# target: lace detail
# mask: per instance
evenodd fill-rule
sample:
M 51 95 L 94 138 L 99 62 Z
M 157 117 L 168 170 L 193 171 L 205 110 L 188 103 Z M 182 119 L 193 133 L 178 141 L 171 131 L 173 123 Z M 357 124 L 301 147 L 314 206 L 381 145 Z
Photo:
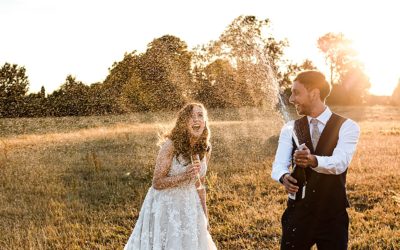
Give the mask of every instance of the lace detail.
M 217 249 L 207 229 L 207 222 L 195 185 L 195 179 L 175 187 L 161 190 L 157 190 L 151 187 L 148 192 L 143 203 L 138 219 L 131 235 L 123 250 L 131 249 L 140 250 L 205 250 Z M 173 158 L 171 167 L 168 174 L 170 176 L 174 176 L 183 173 L 190 164 L 188 160 L 180 156 Z M 207 170 L 206 157 L 201 160 L 201 166 L 200 175 L 205 176 Z

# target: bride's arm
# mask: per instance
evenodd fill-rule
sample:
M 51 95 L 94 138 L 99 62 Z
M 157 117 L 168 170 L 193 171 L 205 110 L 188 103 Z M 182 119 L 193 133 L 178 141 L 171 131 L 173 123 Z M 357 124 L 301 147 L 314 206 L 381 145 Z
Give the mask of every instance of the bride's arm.
M 174 149 L 173 144 L 171 140 L 167 140 L 161 148 L 157 157 L 156 164 L 154 172 L 153 181 L 153 188 L 159 190 L 165 189 L 178 186 L 182 183 L 194 177 L 198 171 L 196 173 L 196 168 L 191 167 L 185 172 L 181 174 L 174 176 L 168 176 L 169 171 L 171 167 L 172 161 L 174 154 Z

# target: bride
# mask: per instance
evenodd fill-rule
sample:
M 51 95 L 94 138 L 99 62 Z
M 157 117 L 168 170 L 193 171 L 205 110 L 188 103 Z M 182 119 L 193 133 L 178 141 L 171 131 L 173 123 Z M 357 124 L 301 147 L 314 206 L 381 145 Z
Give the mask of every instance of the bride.
M 203 184 L 211 151 L 210 139 L 210 131 L 207 125 L 207 112 L 203 105 L 198 103 L 192 103 L 187 105 L 179 111 L 176 123 L 171 132 L 165 136 L 165 141 L 162 145 L 157 157 L 152 184 L 145 198 L 138 219 L 124 250 L 206 250 L 217 249 L 208 231 L 208 215 L 206 205 L 206 191 Z

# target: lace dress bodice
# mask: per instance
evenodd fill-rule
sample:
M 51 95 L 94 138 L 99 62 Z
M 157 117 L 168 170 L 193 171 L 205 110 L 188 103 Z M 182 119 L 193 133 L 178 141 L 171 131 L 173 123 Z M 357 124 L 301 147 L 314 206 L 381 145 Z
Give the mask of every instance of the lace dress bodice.
M 177 155 L 179 156 L 174 156 L 172 162 L 170 170 L 168 174 L 169 176 L 173 176 L 181 174 L 185 172 L 186 170 L 191 164 L 190 160 L 186 159 L 181 155 Z M 200 173 L 199 173 L 202 178 L 206 175 L 207 169 L 206 156 L 204 156 L 200 163 L 201 165 Z M 182 184 L 181 186 L 194 185 L 198 178 L 194 178 L 188 182 Z

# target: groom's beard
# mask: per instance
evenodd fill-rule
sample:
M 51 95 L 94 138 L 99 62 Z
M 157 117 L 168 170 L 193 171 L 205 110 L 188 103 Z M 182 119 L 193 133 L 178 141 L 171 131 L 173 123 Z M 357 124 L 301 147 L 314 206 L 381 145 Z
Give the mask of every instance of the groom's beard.
M 307 105 L 304 104 L 300 105 L 302 104 L 297 104 L 296 106 L 295 104 L 296 111 L 298 115 L 309 115 L 310 113 L 311 107 L 310 107 Z
M 295 105 L 296 110 L 298 115 L 310 115 L 313 108 L 314 103 L 313 102 L 309 95 L 307 97 L 303 99 L 301 103 L 294 103 Z

